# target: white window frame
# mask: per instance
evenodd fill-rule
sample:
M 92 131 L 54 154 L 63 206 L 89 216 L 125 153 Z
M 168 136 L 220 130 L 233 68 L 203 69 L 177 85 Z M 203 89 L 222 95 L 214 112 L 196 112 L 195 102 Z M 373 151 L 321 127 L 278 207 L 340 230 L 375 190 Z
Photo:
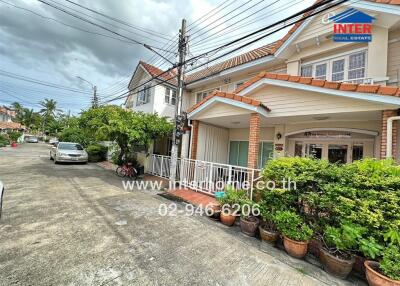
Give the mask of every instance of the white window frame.
M 139 92 L 137 95 L 136 100 L 136 106 L 138 106 L 146 104 L 150 102 L 151 92 L 151 85 L 145 85 Z
M 332 81 L 332 74 L 333 62 L 338 60 L 345 59 L 344 66 L 344 76 L 343 80 L 338 82 L 358 82 L 363 81 L 367 79 L 368 61 L 368 50 L 365 48 L 359 48 L 361 49 L 356 49 L 350 52 L 343 53 L 336 55 L 332 57 L 324 58 L 318 60 L 307 62 L 302 63 L 299 72 L 301 76 L 301 68 L 307 66 L 312 65 L 312 77 L 316 79 L 316 65 L 327 63 L 327 67 L 326 80 Z M 349 60 L 350 56 L 361 52 L 365 52 L 365 63 L 364 70 L 365 70 L 363 78 L 350 79 L 348 78 L 349 72 Z
M 195 93 L 195 97 L 196 103 L 198 103 L 211 93 L 214 91 L 220 91 L 221 88 L 220 87 L 216 87 L 216 88 L 209 89 L 207 90 L 199 91 Z M 201 97 L 199 101 L 199 96 Z
M 177 94 L 176 89 L 174 89 L 170 87 L 165 86 L 164 103 L 170 105 L 175 105 L 176 103 L 177 98 Z M 173 101 L 174 99 L 174 103 Z

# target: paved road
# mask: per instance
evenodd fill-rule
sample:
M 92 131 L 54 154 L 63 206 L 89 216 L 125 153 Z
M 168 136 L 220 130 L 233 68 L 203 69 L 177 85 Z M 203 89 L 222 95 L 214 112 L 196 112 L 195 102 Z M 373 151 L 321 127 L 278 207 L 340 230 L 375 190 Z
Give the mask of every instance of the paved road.
M 353 285 L 357 284 L 334 279 L 315 267 L 301 261 L 290 258 L 283 252 L 240 234 L 236 228 L 227 228 L 204 217 L 179 215 L 174 217 L 158 215 L 159 204 L 171 202 L 151 191 L 123 191 L 120 180 L 110 171 L 102 169 L 94 164 L 82 165 L 54 165 L 48 158 L 48 147 L 43 144 L 32 144 L 0 150 L 0 177 L 6 187 L 3 217 L 0 223 L 0 285 L 190 285 Z

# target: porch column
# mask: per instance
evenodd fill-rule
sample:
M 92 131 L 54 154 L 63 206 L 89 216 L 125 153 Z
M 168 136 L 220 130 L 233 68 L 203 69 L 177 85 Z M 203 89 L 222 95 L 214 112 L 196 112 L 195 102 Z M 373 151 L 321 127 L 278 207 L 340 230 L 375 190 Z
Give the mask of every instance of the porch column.
M 197 147 L 198 141 L 199 125 L 199 121 L 197 120 L 193 120 L 192 123 L 192 132 L 191 137 L 192 135 L 191 143 L 191 147 L 190 158 L 196 160 L 197 156 Z
M 381 159 L 385 159 L 386 155 L 387 143 L 387 122 L 388 118 L 395 116 L 397 116 L 397 111 L 395 110 L 386 110 L 382 112 L 382 117 L 381 140 L 380 153 Z M 398 122 L 394 120 L 393 124 L 392 143 L 392 157 L 395 161 L 397 158 L 397 138 Z
M 258 166 L 259 143 L 260 141 L 260 115 L 257 113 L 252 113 L 250 116 L 250 121 L 249 140 L 248 161 L 248 168 L 251 168 L 256 169 Z

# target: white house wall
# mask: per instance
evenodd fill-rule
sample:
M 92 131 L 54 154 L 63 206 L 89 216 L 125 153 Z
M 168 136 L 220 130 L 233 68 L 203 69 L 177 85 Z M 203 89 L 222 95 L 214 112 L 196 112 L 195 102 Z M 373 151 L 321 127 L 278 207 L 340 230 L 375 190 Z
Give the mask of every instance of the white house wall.
M 323 94 L 315 92 L 305 91 L 283 87 L 271 86 L 265 86 L 250 94 L 246 94 L 246 96 L 256 99 L 262 102 L 272 110 L 269 113 L 269 117 L 295 116 L 302 115 L 326 114 L 350 112 L 381 110 L 394 108 L 387 105 L 368 102 L 363 100 L 351 99 L 338 96 Z
M 159 85 L 154 87 L 154 112 L 156 112 L 161 116 L 172 118 L 174 117 L 175 110 L 175 106 L 165 103 L 165 97 L 166 87 L 162 85 Z

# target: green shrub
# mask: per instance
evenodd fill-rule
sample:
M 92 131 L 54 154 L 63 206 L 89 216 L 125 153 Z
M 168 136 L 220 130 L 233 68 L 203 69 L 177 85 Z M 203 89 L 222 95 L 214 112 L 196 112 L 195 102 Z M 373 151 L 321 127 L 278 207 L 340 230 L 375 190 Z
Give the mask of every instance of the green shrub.
M 291 210 L 301 217 L 319 236 L 323 235 L 328 226 L 338 229 L 342 227 L 343 222 L 353 225 L 357 225 L 366 229 L 366 233 L 358 240 L 356 250 L 371 258 L 375 257 L 380 254 L 380 249 L 395 242 L 400 245 L 400 167 L 391 160 L 366 159 L 345 165 L 332 164 L 326 161 L 309 158 L 297 158 L 279 158 L 268 162 L 262 172 L 262 179 L 266 182 L 271 180 L 276 183 L 277 189 L 271 191 L 267 189 L 261 190 L 261 197 L 266 201 L 276 210 Z M 296 182 L 297 189 L 283 189 L 282 178 Z
M 217 199 L 222 206 L 225 205 L 232 206 L 235 204 L 239 204 L 239 205 L 243 204 L 244 201 L 248 202 L 248 199 L 246 191 L 242 190 L 237 190 L 232 186 L 228 185 L 226 188 L 224 196 L 217 198 Z
M 72 142 L 81 144 L 84 147 L 88 146 L 93 140 L 88 135 L 84 130 L 76 127 L 72 127 L 70 128 L 66 128 L 60 133 L 58 135 L 59 142 Z
M 4 134 L 0 134 L 0 147 L 3 147 L 9 144 L 9 140 L 8 136 Z
M 18 137 L 19 139 L 22 135 L 22 132 L 14 131 L 12 131 L 8 133 L 9 138 L 11 142 L 16 142 L 18 141 Z
M 306 241 L 310 239 L 313 233 L 312 229 L 305 223 L 303 221 L 299 215 L 294 212 L 290 211 L 279 211 L 275 214 L 274 218 L 277 228 L 283 235 L 291 239 L 298 241 Z
M 383 273 L 388 277 L 394 280 L 400 280 L 400 247 L 393 245 L 389 247 L 384 251 L 383 258 L 380 264 L 380 267 Z
M 98 162 L 106 160 L 108 148 L 105 146 L 98 144 L 92 144 L 87 146 L 86 150 L 88 154 L 88 158 L 90 162 Z

